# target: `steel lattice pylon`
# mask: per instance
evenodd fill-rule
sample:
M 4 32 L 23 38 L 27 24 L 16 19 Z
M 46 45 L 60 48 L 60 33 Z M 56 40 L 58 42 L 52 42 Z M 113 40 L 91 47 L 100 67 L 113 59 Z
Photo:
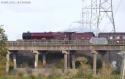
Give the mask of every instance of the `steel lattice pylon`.
M 105 20 L 103 21 L 107 21 L 111 23 L 109 24 L 111 24 L 113 28 L 113 32 L 115 32 L 116 31 L 115 26 L 114 18 L 113 11 L 112 0 L 81 0 L 83 1 L 82 12 L 82 26 L 85 26 L 90 27 L 90 31 L 92 28 L 96 28 L 99 32 L 99 27 L 100 27 L 103 20 L 104 18 Z

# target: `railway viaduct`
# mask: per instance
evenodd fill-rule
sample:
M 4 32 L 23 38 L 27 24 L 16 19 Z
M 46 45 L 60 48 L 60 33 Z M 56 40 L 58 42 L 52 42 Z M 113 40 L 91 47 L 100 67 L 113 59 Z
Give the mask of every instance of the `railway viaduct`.
M 38 64 L 38 56 L 41 50 L 42 51 L 46 50 L 53 51 L 61 51 L 64 55 L 64 70 L 67 70 L 68 68 L 68 63 L 69 63 L 68 59 L 68 55 L 71 54 L 71 60 L 72 68 L 75 69 L 75 56 L 74 52 L 71 51 L 73 51 L 86 50 L 91 52 L 93 56 L 93 74 L 96 74 L 96 62 L 97 54 L 102 53 L 99 51 L 125 51 L 125 43 L 123 44 L 114 44 L 113 42 L 109 44 L 92 44 L 88 41 L 60 41 L 56 40 L 50 41 L 37 41 L 33 40 L 35 41 L 8 41 L 7 44 L 8 52 L 6 56 L 7 60 L 6 65 L 6 72 L 10 71 L 9 70 L 9 62 L 10 58 L 9 58 L 10 53 L 13 53 L 13 51 L 25 50 L 29 50 L 33 52 L 31 53 L 34 53 L 35 58 L 34 67 L 37 68 Z M 43 56 L 43 64 L 46 64 L 46 57 L 44 53 Z M 14 68 L 16 68 L 16 57 L 14 60 Z

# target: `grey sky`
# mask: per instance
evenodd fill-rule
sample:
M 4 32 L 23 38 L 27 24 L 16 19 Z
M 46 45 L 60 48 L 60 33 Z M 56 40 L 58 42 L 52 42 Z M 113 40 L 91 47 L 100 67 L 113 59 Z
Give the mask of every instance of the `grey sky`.
M 29 31 L 34 32 L 51 31 L 62 31 L 71 28 L 71 26 L 74 28 L 72 24 L 72 22 L 79 21 L 81 18 L 81 9 L 82 5 L 81 0 L 30 0 L 31 3 L 29 4 L 11 4 L 6 4 L 0 3 L 0 24 L 3 24 L 7 35 L 8 35 L 9 40 L 12 40 L 21 39 L 21 34 L 24 32 Z M 125 12 L 124 8 L 125 6 L 125 1 L 123 0 L 121 0 L 120 6 L 119 4 L 120 0 L 116 1 L 118 2 L 114 2 L 115 6 L 114 8 L 115 20 L 117 28 L 117 31 L 125 31 L 123 28 L 124 28 L 125 22 L 124 23 L 125 14 L 124 16 Z M 10 1 L 18 1 L 16 0 L 7 0 Z M 0 0 L 1 1 L 6 1 L 4 0 Z M 118 9 L 117 11 L 117 7 L 119 7 Z M 107 29 L 110 27 L 106 28 Z

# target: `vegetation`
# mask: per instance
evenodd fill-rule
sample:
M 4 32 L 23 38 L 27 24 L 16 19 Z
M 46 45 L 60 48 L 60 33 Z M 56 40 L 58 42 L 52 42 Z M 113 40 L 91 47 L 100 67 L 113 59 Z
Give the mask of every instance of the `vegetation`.
M 7 52 L 6 43 L 5 43 L 7 40 L 7 35 L 6 37 L 5 32 L 2 26 L 0 26 L 0 61 L 1 59 L 0 64 L 0 75 L 2 75 L 5 69 L 5 67 L 4 69 L 5 65 L 6 57 L 5 57 Z
M 3 56 L 1 57 L 5 56 L 7 51 L 6 47 L 6 43 L 5 43 L 7 40 L 7 35 L 6 37 L 5 32 L 3 28 L 2 27 L 1 25 L 0 27 L 0 56 Z
M 20 73 L 22 72 L 19 73 L 14 74 L 16 75 L 9 75 L 6 77 L 0 77 L 0 79 L 6 79 L 4 78 L 9 79 L 121 79 L 119 74 L 113 73 L 112 72 L 111 68 L 109 66 L 111 65 L 108 65 L 104 68 L 100 69 L 100 71 L 96 74 L 98 75 L 94 76 L 93 75 L 90 70 L 88 70 L 89 68 L 90 66 L 86 64 L 82 64 L 82 65 L 78 70 L 76 74 L 71 73 L 76 71 L 75 70 L 73 71 L 68 71 L 67 73 L 63 74 L 58 74 L 58 73 L 55 68 L 52 73 L 48 75 L 47 74 L 47 73 L 42 74 L 38 74 L 38 75 L 32 73 L 32 74 L 26 76 L 25 73 Z M 84 70 L 82 70 L 86 68 L 88 68 L 88 69 Z M 83 66 L 85 67 L 82 67 Z
M 58 68 L 51 68 L 53 69 L 48 72 L 47 71 L 43 73 L 37 73 L 37 75 L 35 71 L 35 73 L 31 71 L 31 73 L 26 75 L 26 72 L 22 71 L 18 72 L 13 75 L 8 75 L 8 78 L 7 76 L 6 79 L 122 79 L 120 78 L 120 74 L 117 72 L 112 70 L 111 66 L 110 64 L 106 64 L 105 67 L 98 68 L 97 75 L 95 76 L 93 76 L 92 69 L 90 65 L 90 64 L 87 63 L 88 60 L 85 58 L 80 58 L 76 60 L 82 65 L 77 66 L 80 67 L 76 69 L 78 70 L 68 70 L 68 71 L 64 73 L 59 73 L 61 72 L 56 69 Z M 5 79 L 6 78 L 5 77 L 0 77 L 0 79 Z

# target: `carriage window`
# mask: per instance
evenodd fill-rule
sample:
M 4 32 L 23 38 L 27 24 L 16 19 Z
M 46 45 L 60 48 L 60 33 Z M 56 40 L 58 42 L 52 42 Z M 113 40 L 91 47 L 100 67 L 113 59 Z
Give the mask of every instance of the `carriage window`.
M 119 43 L 121 41 L 116 41 L 116 43 Z
M 41 38 L 42 40 L 46 40 L 46 38 Z
M 123 39 L 125 39 L 125 36 L 123 36 Z
M 84 37 L 80 38 L 83 39 L 84 39 Z
M 116 39 L 120 39 L 120 36 L 117 36 Z
M 113 36 L 110 36 L 109 39 L 113 39 Z

